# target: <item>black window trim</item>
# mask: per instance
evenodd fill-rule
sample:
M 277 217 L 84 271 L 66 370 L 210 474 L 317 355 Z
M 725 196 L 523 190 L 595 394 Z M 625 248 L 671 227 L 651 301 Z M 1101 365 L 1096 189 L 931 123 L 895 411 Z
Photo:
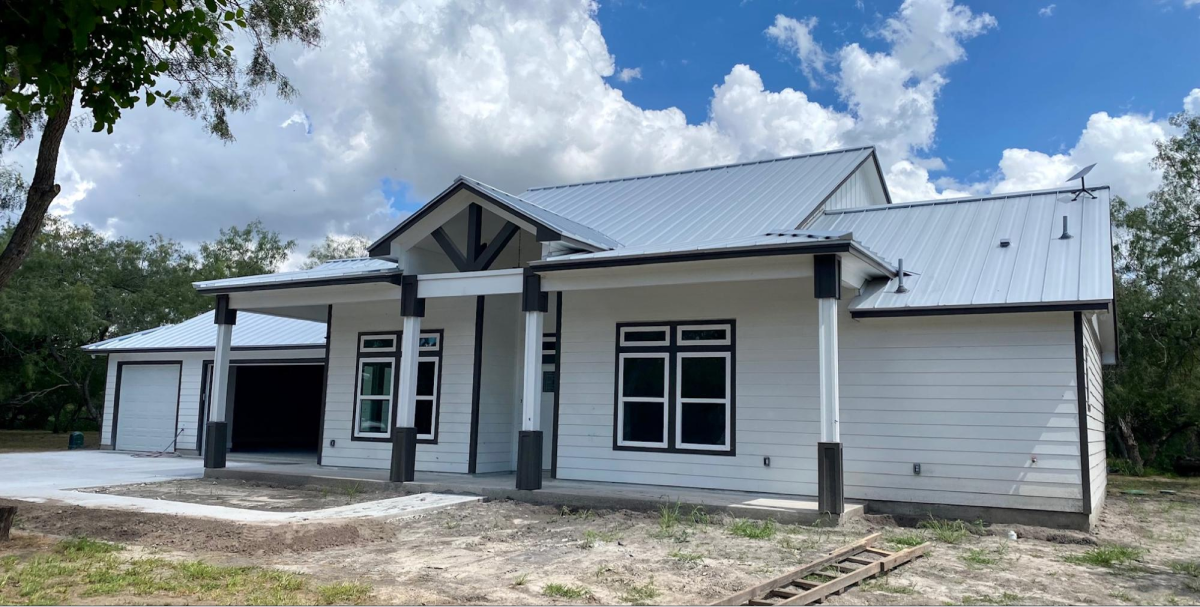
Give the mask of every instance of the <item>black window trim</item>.
M 615 331 L 614 366 L 614 384 L 612 418 L 612 450 L 617 451 L 705 455 L 712 456 L 736 456 L 737 383 L 736 342 L 736 319 L 694 319 L 690 320 L 623 322 L 617 323 Z M 676 383 L 678 370 L 678 353 L 729 353 L 729 448 L 725 450 L 679 448 L 675 429 L 678 412 Z M 667 435 L 666 447 L 623 446 L 619 444 L 620 429 L 618 422 L 621 393 L 621 355 L 632 353 L 662 353 L 667 355 L 667 418 L 664 422 Z M 696 344 L 683 346 L 678 339 L 679 331 L 677 327 L 695 325 L 727 325 L 729 332 L 729 345 Z M 646 346 L 622 344 L 622 330 L 632 327 L 665 327 L 668 331 L 668 345 L 656 345 Z
M 398 410 L 399 364 L 402 353 L 400 348 L 402 331 L 364 331 L 358 333 L 356 340 L 356 354 L 352 386 L 352 414 L 350 432 L 352 442 L 376 442 L 391 443 L 393 438 L 392 430 L 395 426 L 396 417 Z M 387 437 L 357 436 L 359 404 L 359 370 L 362 358 L 389 358 L 393 359 L 393 374 L 391 408 Z M 432 423 L 432 438 L 418 438 L 416 442 L 420 444 L 438 444 L 439 437 L 443 372 L 444 330 L 422 328 L 420 334 L 435 334 L 439 337 L 436 351 L 428 348 L 418 348 L 419 358 L 436 358 L 437 367 L 435 381 L 434 416 Z M 396 348 L 391 352 L 369 351 L 363 353 L 361 345 L 364 336 L 391 336 L 395 338 Z

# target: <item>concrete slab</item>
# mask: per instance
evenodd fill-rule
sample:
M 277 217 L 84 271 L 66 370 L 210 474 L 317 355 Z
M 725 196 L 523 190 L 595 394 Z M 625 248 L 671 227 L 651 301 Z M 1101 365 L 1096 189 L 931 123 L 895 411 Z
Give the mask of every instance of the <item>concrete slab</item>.
M 275 524 L 372 517 L 400 517 L 482 499 L 478 496 L 422 493 L 325 509 L 300 512 L 263 511 L 221 506 L 76 491 L 83 488 L 157 482 L 180 479 L 197 479 L 205 477 L 202 461 L 194 458 L 166 457 L 142 457 L 132 454 L 102 451 L 0 454 L 0 497 L 42 503 L 51 501 L 79 506 L 209 518 L 234 522 Z
M 244 461 L 229 463 L 227 469 L 207 470 L 206 477 L 249 480 L 294 485 L 316 485 L 343 488 L 349 486 L 411 492 L 460 493 L 546 505 L 599 509 L 655 510 L 665 503 L 679 503 L 682 509 L 700 506 L 711 512 L 724 511 L 736 516 L 755 519 L 771 519 L 788 524 L 833 523 L 819 513 L 817 501 L 812 497 L 761 493 L 554 479 L 544 478 L 542 490 L 524 491 L 515 489 L 515 479 L 511 473 L 475 475 L 417 472 L 415 482 L 400 484 L 387 482 L 387 470 L 326 467 L 298 463 L 285 465 Z M 865 509 L 861 503 L 847 503 L 841 521 L 860 517 Z

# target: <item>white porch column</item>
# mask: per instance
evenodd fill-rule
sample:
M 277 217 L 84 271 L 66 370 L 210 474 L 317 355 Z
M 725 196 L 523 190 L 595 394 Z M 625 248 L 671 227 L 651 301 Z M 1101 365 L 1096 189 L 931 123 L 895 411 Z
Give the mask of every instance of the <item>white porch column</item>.
M 400 339 L 400 351 L 398 381 L 394 389 L 397 405 L 389 479 L 393 482 L 410 482 L 415 480 L 415 467 L 417 432 L 415 426 L 415 413 L 421 320 L 425 311 L 425 301 L 417 296 L 418 276 L 405 274 L 401 279 L 401 314 L 403 318 L 403 327 Z
M 523 368 L 522 431 L 540 431 L 541 398 L 542 392 L 542 339 L 545 313 L 537 311 L 525 311 L 524 361 Z
M 843 468 L 842 446 L 840 439 L 840 415 L 838 357 L 838 305 L 841 295 L 840 259 L 836 254 L 814 256 L 814 295 L 817 299 L 818 322 L 819 374 L 821 432 L 818 447 L 818 502 L 820 512 L 837 517 L 844 512 Z
M 217 331 L 212 370 L 212 388 L 210 414 L 205 430 L 203 459 L 206 468 L 224 468 L 226 463 L 228 424 L 226 419 L 229 376 L 230 370 L 229 366 L 233 327 L 236 323 L 236 310 L 229 309 L 229 295 L 217 295 L 214 321 Z
M 535 490 L 541 488 L 543 438 L 540 428 L 540 412 L 542 384 L 542 345 L 545 314 L 548 310 L 548 294 L 542 291 L 540 276 L 527 269 L 524 278 L 522 297 L 522 308 L 525 319 L 525 331 L 523 365 L 522 429 L 519 435 L 516 489 Z

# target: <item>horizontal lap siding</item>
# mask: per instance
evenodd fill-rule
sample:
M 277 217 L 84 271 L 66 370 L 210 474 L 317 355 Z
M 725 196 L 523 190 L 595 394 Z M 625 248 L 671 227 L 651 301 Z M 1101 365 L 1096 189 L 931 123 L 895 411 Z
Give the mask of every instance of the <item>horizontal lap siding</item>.
M 476 462 L 478 474 L 515 470 L 512 454 L 515 437 L 515 424 L 517 401 L 517 387 L 516 376 L 519 372 L 522 359 L 517 337 L 521 314 L 517 295 L 494 295 L 486 297 L 481 374 L 479 437 Z
M 844 444 L 846 494 L 848 498 L 1067 511 L 1080 511 L 1081 486 L 1073 327 L 1071 313 L 892 318 L 855 321 L 841 316 L 841 433 Z M 913 474 L 913 463 L 921 464 L 921 475 Z
M 358 338 L 360 332 L 401 330 L 402 322 L 397 301 L 334 305 L 329 360 L 322 464 L 332 466 L 386 468 L 390 466 L 391 444 L 386 442 L 352 441 Z M 426 315 L 422 320 L 422 330 L 442 329 L 444 333 L 442 359 L 440 413 L 437 444 L 418 444 L 416 470 L 442 472 L 466 472 L 468 459 L 473 365 L 475 297 L 427 299 Z M 336 446 L 330 446 L 330 440 L 336 441 Z
M 1083 324 L 1084 334 L 1085 376 L 1086 380 L 1088 411 L 1087 425 L 1092 509 L 1092 519 L 1095 520 L 1101 510 L 1105 500 L 1107 480 L 1106 446 L 1103 375 L 1099 343 L 1092 321 L 1085 317 Z
M 816 492 L 817 393 L 816 340 L 816 306 L 809 287 L 800 281 L 781 281 L 620 289 L 564 293 L 558 440 L 558 478 L 812 495 Z M 613 450 L 615 335 L 617 322 L 724 319 L 737 319 L 736 456 L 724 456 L 622 451 Z M 765 456 L 771 457 L 771 467 L 762 465 Z

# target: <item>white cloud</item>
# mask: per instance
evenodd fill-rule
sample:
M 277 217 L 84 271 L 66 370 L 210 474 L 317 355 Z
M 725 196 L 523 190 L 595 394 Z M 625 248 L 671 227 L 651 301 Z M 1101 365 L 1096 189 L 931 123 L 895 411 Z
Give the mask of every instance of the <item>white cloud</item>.
M 765 33 L 784 49 L 792 53 L 799 60 L 801 69 L 811 85 L 818 86 L 820 77 L 825 77 L 828 58 L 822 46 L 813 38 L 812 31 L 819 21 L 815 17 L 799 20 L 779 14 L 772 25 L 766 29 Z
M 877 33 L 886 45 L 873 53 L 854 43 L 823 55 L 826 77 L 836 84 L 843 107 L 822 106 L 797 89 L 769 90 L 751 66 L 736 65 L 714 86 L 708 116 L 697 124 L 675 108 L 650 110 L 630 102 L 608 79 L 621 75 L 603 37 L 592 0 L 528 0 L 500 3 L 483 0 L 415 0 L 397 5 L 383 0 L 331 3 L 323 20 L 325 41 L 319 50 L 283 46 L 276 57 L 301 93 L 293 105 L 266 98 L 251 112 L 231 118 L 238 141 L 227 145 L 204 134 L 199 124 L 159 107 L 129 110 L 112 136 L 71 131 L 64 142 L 60 178 L 65 190 L 55 211 L 116 234 L 143 237 L 156 231 L 191 244 L 215 236 L 218 228 L 262 218 L 268 226 L 300 241 L 301 253 L 327 233 L 378 235 L 397 221 L 392 202 L 408 210 L 442 189 L 456 174 L 468 174 L 514 193 L 535 185 L 679 169 L 865 144 L 877 144 L 896 201 L 973 193 L 993 184 L 958 184 L 929 175 L 945 167 L 932 153 L 936 142 L 937 100 L 947 82 L 946 68 L 967 58 L 963 43 L 996 26 L 995 19 L 944 0 L 907 0 Z M 1137 171 L 1157 122 L 1148 117 L 1095 115 L 1076 148 L 1057 156 L 1022 150 L 1006 151 L 994 184 L 1014 188 L 1020 180 L 1041 183 L 1060 178 L 1061 165 L 1101 160 L 1098 172 L 1118 157 L 1129 170 L 1121 183 L 1145 191 L 1149 177 Z M 815 19 L 785 19 L 777 41 L 799 53 L 797 23 L 811 40 Z M 10 157 L 31 171 L 36 147 L 24 144 Z
M 1194 88 L 1185 98 L 1183 104 L 1185 111 L 1192 114 L 1200 114 L 1200 88 Z M 1196 2 L 1200 2 L 1200 0 L 1196 0 Z
M 1040 17 L 1047 18 L 1053 16 L 1056 8 L 1056 4 L 1050 4 L 1038 10 L 1038 14 Z M 1200 0 L 1193 0 L 1196 1 L 1200 1 Z
M 619 81 L 627 83 L 635 79 L 642 79 L 642 72 L 640 67 L 636 68 L 624 68 L 619 71 L 616 76 Z

